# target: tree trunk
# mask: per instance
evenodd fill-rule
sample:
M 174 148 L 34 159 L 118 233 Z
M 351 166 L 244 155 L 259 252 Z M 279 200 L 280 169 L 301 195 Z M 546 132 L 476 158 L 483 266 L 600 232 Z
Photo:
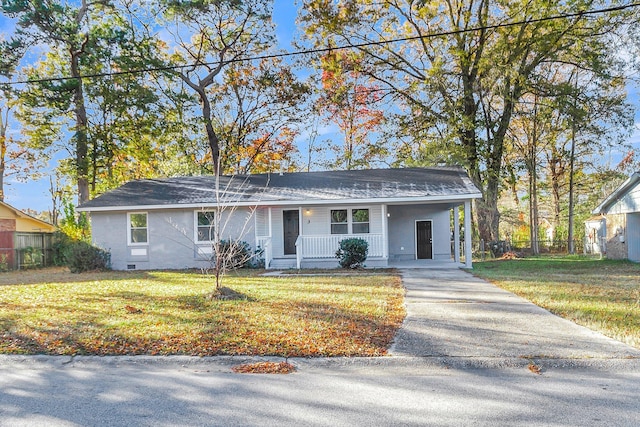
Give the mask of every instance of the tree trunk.
M 538 238 L 539 234 L 539 214 L 537 194 L 537 175 L 535 158 L 533 158 L 530 170 L 530 234 L 532 254 L 536 255 L 540 253 Z
M 561 160 L 557 157 L 555 153 L 552 153 L 551 157 L 548 162 L 549 164 L 549 168 L 551 184 L 551 189 L 553 202 L 554 220 L 554 228 L 557 230 L 560 225 L 561 217 L 561 211 L 560 204 L 561 198 L 560 189 L 561 185 L 560 182 L 564 169 L 561 164 Z
M 576 113 L 577 115 L 576 106 L 576 100 L 574 97 L 574 115 L 572 119 L 571 138 L 570 160 L 569 181 L 569 193 L 568 216 L 568 243 L 567 247 L 570 254 L 575 253 L 574 240 L 574 174 L 575 156 L 576 134 Z M 576 68 L 575 85 L 577 91 L 578 77 L 578 73 Z
M 3 119 L 2 115 L 2 111 L 0 111 L 0 201 L 4 201 L 4 186 L 5 164 L 5 160 L 7 148 L 7 142 L 6 135 L 7 123 Z M 8 115 L 8 109 L 7 111 L 7 117 Z
M 71 61 L 71 74 L 75 79 L 76 84 L 73 95 L 74 105 L 74 111 L 76 122 L 74 140 L 75 140 L 76 160 L 76 173 L 78 197 L 78 204 L 82 204 L 90 199 L 89 183 L 89 168 L 88 149 L 87 126 L 87 115 L 85 105 L 83 89 L 83 83 L 79 67 L 79 57 L 83 51 L 83 48 L 76 50 L 70 47 Z
M 569 194 L 568 217 L 568 252 L 571 254 L 575 253 L 574 240 L 574 174 L 575 152 L 575 118 L 572 125 L 572 133 L 571 142 L 570 159 L 569 182 Z
M 537 144 L 538 140 L 537 115 L 537 105 L 538 100 L 536 95 L 534 103 L 533 126 L 531 140 L 529 146 L 529 150 L 527 164 L 529 171 L 530 189 L 530 237 L 532 254 L 537 255 L 540 253 L 538 238 L 539 234 L 539 221 L 537 191 Z
M 484 193 L 483 203 L 479 205 L 480 211 L 478 214 L 478 226 L 481 238 L 491 241 L 499 240 L 499 228 L 500 214 L 498 208 L 498 201 L 500 193 L 500 185 L 502 166 L 504 151 L 504 139 L 510 123 L 512 114 L 515 107 L 515 101 L 520 97 L 521 87 L 517 84 L 512 85 L 507 82 L 505 85 L 504 93 L 505 104 L 496 130 L 489 141 L 489 151 L 487 159 L 486 170 L 486 189 Z
M 90 200 L 89 181 L 88 137 L 87 134 L 87 116 L 84 97 L 83 86 L 79 64 L 79 58 L 84 52 L 85 45 L 88 41 L 88 36 L 86 33 L 80 46 L 69 45 L 71 76 L 75 79 L 76 85 L 73 93 L 74 107 L 74 111 L 76 122 L 75 131 L 76 167 L 78 198 L 78 205 Z M 76 17 L 76 21 L 79 25 L 85 17 L 88 9 L 87 2 L 83 0 L 80 8 Z
M 180 76 L 194 89 L 195 89 L 199 96 L 202 108 L 202 117 L 204 121 L 208 144 L 211 150 L 212 162 L 215 177 L 221 174 L 220 168 L 220 141 L 214 129 L 211 117 L 212 117 L 211 106 L 210 100 L 209 100 L 204 87 L 197 86 L 192 83 L 185 77 Z

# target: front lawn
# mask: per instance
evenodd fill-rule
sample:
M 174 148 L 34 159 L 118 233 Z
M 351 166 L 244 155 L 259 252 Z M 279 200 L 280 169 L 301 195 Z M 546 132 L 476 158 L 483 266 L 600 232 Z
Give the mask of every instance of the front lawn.
M 508 260 L 497 260 L 474 263 L 474 274 L 523 297 L 556 314 L 611 337 L 640 348 L 640 264 L 623 261 L 605 260 L 598 260 L 581 257 L 547 258 L 542 257 Z
M 60 269 L 0 273 L 0 353 L 21 354 L 91 355 L 175 354 L 198 355 L 365 356 L 384 355 L 404 317 L 403 290 L 400 277 L 387 273 L 377 275 L 264 277 L 253 271 L 228 274 L 223 285 L 239 293 L 243 299 L 219 300 L 207 298 L 214 288 L 213 278 L 194 272 L 111 272 L 72 274 Z

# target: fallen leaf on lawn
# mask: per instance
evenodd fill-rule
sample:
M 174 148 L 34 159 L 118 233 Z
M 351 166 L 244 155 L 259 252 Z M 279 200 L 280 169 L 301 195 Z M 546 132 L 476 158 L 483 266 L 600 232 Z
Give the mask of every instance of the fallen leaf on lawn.
M 132 306 L 130 305 L 125 305 L 125 308 L 127 312 L 136 314 L 137 313 L 142 313 L 143 310 Z
M 257 373 L 280 374 L 288 374 L 293 372 L 297 369 L 293 365 L 287 362 L 260 362 L 256 363 L 237 365 L 232 367 L 232 371 L 238 373 Z

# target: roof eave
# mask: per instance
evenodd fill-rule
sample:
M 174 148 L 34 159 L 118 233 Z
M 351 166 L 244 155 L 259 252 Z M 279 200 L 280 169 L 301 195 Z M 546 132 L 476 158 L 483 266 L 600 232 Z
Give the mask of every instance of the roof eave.
M 479 191 L 473 193 L 442 196 L 409 197 L 395 198 L 344 199 L 301 200 L 274 200 L 246 201 L 226 204 L 225 206 L 246 207 L 273 206 L 295 206 L 318 205 L 362 204 L 397 204 L 438 203 L 442 202 L 447 203 L 469 201 L 483 197 Z M 191 203 L 188 204 L 135 205 L 121 206 L 79 207 L 75 210 L 79 212 L 98 212 L 121 211 L 155 210 L 166 209 L 195 209 L 215 206 L 215 203 Z
M 0 203 L 11 211 L 18 217 L 24 219 L 32 220 L 33 221 L 43 225 L 49 228 L 50 227 L 57 228 L 55 225 L 39 219 L 32 216 L 10 205 L 5 202 L 0 201 Z
M 622 184 L 601 203 L 591 212 L 594 215 L 604 214 L 606 210 L 610 208 L 612 204 L 616 203 L 624 193 L 625 193 L 639 181 L 640 181 L 640 172 L 635 172 Z

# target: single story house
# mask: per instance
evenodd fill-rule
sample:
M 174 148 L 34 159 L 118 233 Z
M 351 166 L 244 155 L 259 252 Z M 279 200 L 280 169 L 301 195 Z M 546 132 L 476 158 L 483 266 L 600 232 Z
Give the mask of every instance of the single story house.
M 11 269 L 35 266 L 44 266 L 49 264 L 47 259 L 51 248 L 53 234 L 56 230 L 56 226 L 31 216 L 6 203 L 0 201 L 0 263 Z
M 398 262 L 416 260 L 460 260 L 460 207 L 464 207 L 464 230 L 471 230 L 471 202 L 482 195 L 461 168 L 435 167 L 263 174 L 236 176 L 196 176 L 132 181 L 83 204 L 77 210 L 90 213 L 94 245 L 110 251 L 113 269 L 174 269 L 207 267 L 212 254 L 213 226 L 218 224 L 220 239 L 238 239 L 246 242 L 255 250 L 261 251 L 267 269 L 329 267 L 337 267 L 336 251 L 341 239 L 358 236 L 368 242 L 367 267 L 386 267 Z M 466 239 L 462 250 L 466 266 L 471 268 L 471 239 Z
M 640 263 L 640 172 L 636 172 L 607 197 L 592 213 L 597 216 L 592 218 L 585 223 L 587 242 L 593 242 L 592 253 L 601 253 L 612 259 L 627 259 Z

